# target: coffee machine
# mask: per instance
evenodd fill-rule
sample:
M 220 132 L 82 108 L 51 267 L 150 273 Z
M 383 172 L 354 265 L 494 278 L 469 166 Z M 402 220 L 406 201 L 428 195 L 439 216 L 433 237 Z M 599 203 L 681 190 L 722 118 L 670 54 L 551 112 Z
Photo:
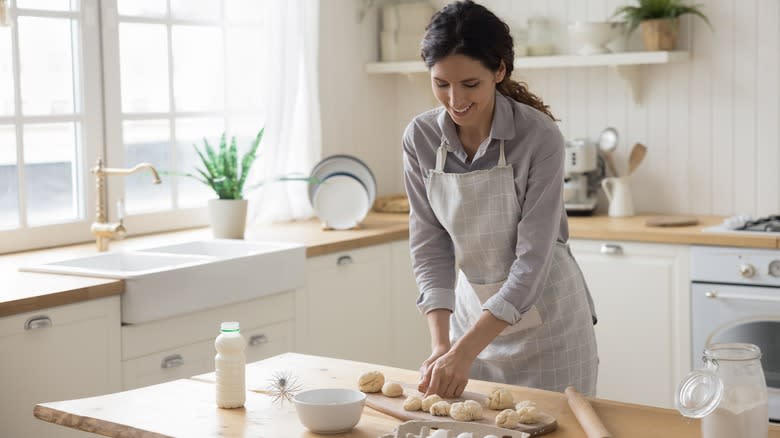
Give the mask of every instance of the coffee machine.
M 565 159 L 564 168 L 565 172 L 564 193 L 565 208 L 568 215 L 592 215 L 597 205 L 597 187 L 602 175 L 600 169 L 597 145 L 587 138 L 578 138 L 566 141 L 565 146 Z

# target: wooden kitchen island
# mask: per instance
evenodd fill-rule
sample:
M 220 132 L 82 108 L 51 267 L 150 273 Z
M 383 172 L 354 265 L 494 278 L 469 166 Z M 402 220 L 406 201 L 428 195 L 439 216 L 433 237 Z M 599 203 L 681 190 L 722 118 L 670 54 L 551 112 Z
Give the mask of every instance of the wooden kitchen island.
M 206 374 L 129 391 L 89 398 L 38 404 L 33 415 L 42 420 L 81 430 L 114 437 L 244 437 L 285 438 L 322 436 L 308 432 L 299 422 L 293 405 L 287 403 L 280 405 L 272 403 L 267 391 L 269 380 L 275 372 L 287 371 L 296 376 L 305 389 L 332 387 L 356 388 L 359 375 L 370 370 L 381 370 L 389 380 L 412 383 L 417 381 L 418 372 L 357 362 L 291 353 L 287 353 L 247 365 L 247 396 L 245 409 L 222 410 L 215 406 L 214 373 Z M 614 437 L 641 438 L 696 438 L 700 436 L 698 421 L 687 419 L 672 410 L 594 399 L 592 405 Z M 525 399 L 535 400 L 540 408 L 556 417 L 559 425 L 558 430 L 545 436 L 552 438 L 584 438 L 585 434 L 569 408 L 565 396 L 559 393 L 472 380 L 466 389 L 473 392 L 488 393 L 499 386 L 511 389 L 516 400 Z M 351 432 L 337 436 L 375 438 L 394 429 L 401 421 L 366 407 L 359 423 Z M 772 425 L 770 429 L 769 438 L 780 438 L 780 427 Z

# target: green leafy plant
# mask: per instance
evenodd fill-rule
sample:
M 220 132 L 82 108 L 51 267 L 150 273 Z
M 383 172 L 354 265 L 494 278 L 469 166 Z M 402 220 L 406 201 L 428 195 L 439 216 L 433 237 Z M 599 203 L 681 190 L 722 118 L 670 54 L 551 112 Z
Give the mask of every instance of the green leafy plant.
M 229 145 L 225 133 L 221 134 L 219 148 L 212 147 L 206 138 L 203 139 L 203 148 L 199 149 L 197 145 L 193 146 L 201 161 L 203 168 L 196 168 L 194 173 L 186 173 L 164 172 L 162 173 L 190 177 L 210 187 L 217 195 L 219 199 L 236 200 L 243 199 L 247 177 L 256 158 L 258 149 L 264 133 L 264 128 L 259 131 L 249 149 L 239 161 L 236 138 L 232 136 Z M 315 183 L 321 182 L 315 178 L 296 174 L 288 174 L 274 179 L 282 181 L 305 181 Z M 263 185 L 265 181 L 261 181 L 245 189 L 252 190 Z
M 181 175 L 193 178 L 212 188 L 220 199 L 243 199 L 243 190 L 248 174 L 255 159 L 264 131 L 264 127 L 257 135 L 249 149 L 239 162 L 235 135 L 232 137 L 229 146 L 226 140 L 226 134 L 222 133 L 218 149 L 213 148 L 204 137 L 203 151 L 193 144 L 195 150 L 200 158 L 204 168 L 196 168 L 197 174 L 185 173 Z
M 701 10 L 701 5 L 689 5 L 683 4 L 683 0 L 638 0 L 639 6 L 623 6 L 618 8 L 613 15 L 613 17 L 622 16 L 626 23 L 629 34 L 635 31 L 642 21 L 656 19 L 673 19 L 685 14 L 693 14 L 703 19 L 711 28 L 711 25 L 708 19 Z

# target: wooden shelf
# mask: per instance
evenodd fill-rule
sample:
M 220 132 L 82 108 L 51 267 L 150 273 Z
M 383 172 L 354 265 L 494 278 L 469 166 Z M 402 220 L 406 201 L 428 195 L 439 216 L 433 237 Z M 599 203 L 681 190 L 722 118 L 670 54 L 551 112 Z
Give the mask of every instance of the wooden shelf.
M 615 68 L 620 77 L 626 81 L 631 89 L 635 102 L 641 103 L 641 78 L 639 66 L 643 65 L 676 63 L 686 61 L 691 57 L 688 51 L 639 51 L 637 52 L 626 52 L 591 55 L 528 56 L 515 58 L 514 67 L 519 70 L 530 69 L 563 68 L 596 67 L 610 67 Z M 403 61 L 399 62 L 378 62 L 365 64 L 366 73 L 373 74 L 403 74 L 426 73 L 428 70 L 422 61 Z

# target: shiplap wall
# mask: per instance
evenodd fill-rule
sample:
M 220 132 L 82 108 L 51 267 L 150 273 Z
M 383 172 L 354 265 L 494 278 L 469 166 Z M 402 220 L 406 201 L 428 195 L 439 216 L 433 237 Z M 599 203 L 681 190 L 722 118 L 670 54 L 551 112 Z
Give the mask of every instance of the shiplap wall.
M 662 212 L 688 214 L 750 214 L 757 216 L 780 212 L 780 2 L 776 0 L 699 0 L 713 25 L 711 30 L 702 20 L 684 18 L 679 48 L 692 52 L 688 63 L 642 67 L 642 105 L 635 104 L 626 85 L 612 69 L 605 67 L 516 71 L 516 75 L 547 102 L 559 119 L 563 136 L 596 138 L 603 127 L 614 126 L 622 137 L 617 153 L 619 163 L 625 169 L 630 146 L 639 141 L 648 147 L 648 156 L 631 180 L 635 203 L 639 212 Z M 400 134 L 412 116 L 433 106 L 428 75 L 368 75 L 363 72 L 365 62 L 377 60 L 377 17 L 374 10 L 361 21 L 355 19 L 360 0 L 326 0 L 322 6 L 320 66 L 324 153 L 351 153 L 366 159 L 377 175 L 380 193 L 402 192 Z M 486 0 L 481 2 L 500 16 L 513 28 L 524 27 L 528 17 L 542 15 L 551 18 L 560 50 L 568 51 L 565 24 L 577 20 L 604 21 L 619 6 L 630 2 L 618 0 Z M 630 47 L 642 47 L 636 36 Z

